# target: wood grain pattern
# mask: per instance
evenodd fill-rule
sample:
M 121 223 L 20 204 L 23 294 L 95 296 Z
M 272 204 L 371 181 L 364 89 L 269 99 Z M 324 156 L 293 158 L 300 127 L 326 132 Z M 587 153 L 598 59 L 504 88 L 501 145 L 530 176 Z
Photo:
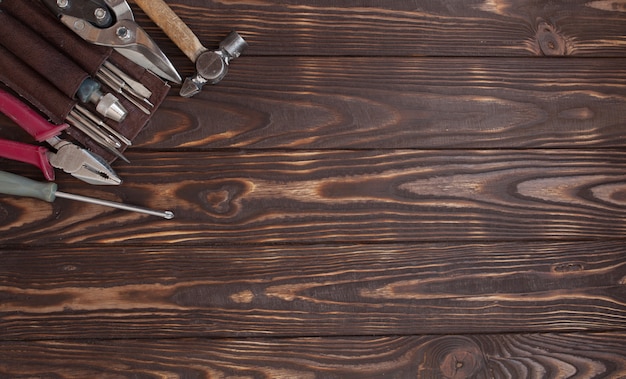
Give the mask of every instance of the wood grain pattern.
M 443 149 L 478 148 L 623 148 L 626 144 L 626 61 L 621 59 L 569 59 L 403 58 L 253 57 L 245 55 L 235 61 L 226 79 L 217 86 L 208 87 L 192 99 L 179 98 L 174 92 L 154 115 L 148 126 L 133 142 L 133 149 L 210 149 L 223 148 L 286 149 L 370 149 L 393 148 Z M 6 118 L 0 118 L 2 137 L 32 141 Z
M 476 378 L 626 378 L 626 92 L 626 9 L 622 1 L 426 0 L 347 1 L 315 0 L 166 0 L 210 50 L 234 28 L 250 45 L 223 81 L 190 99 L 179 98 L 176 86 L 126 154 L 133 164 L 114 164 L 124 183 L 119 187 L 94 187 L 58 173 L 60 190 L 162 210 L 172 209 L 177 216 L 173 221 L 59 199 L 54 204 L 0 195 L 0 378 Z M 137 21 L 158 43 L 184 77 L 195 72 L 192 62 L 132 3 Z M 31 141 L 6 118 L 0 116 L 1 137 Z M 2 159 L 2 169 L 41 179 L 37 169 Z
M 0 272 L 0 339 L 8 340 L 88 338 L 163 338 L 182 337 L 383 335 L 493 333 L 509 332 L 626 330 L 626 245 L 621 240 L 558 243 L 442 244 L 297 246 L 152 248 L 123 246 L 118 247 L 6 250 L 0 253 L 4 265 Z
M 626 154 L 621 151 L 596 152 L 571 150 L 493 151 L 463 151 L 369 150 L 345 151 L 259 151 L 191 153 L 128 153 L 133 165 L 120 166 L 118 172 L 125 182 L 123 187 L 94 187 L 66 178 L 59 182 L 60 188 L 91 196 L 163 210 L 170 209 L 178 216 L 170 220 L 60 199 L 51 205 L 35 199 L 0 197 L 0 229 L 3 243 L 39 245 L 87 243 L 140 243 L 163 244 L 373 242 L 494 240 L 623 238 L 626 228 Z
M 33 343 L 11 342 L 0 344 L 0 356 L 5 356 L 5 362 L 0 367 L 0 377 L 84 378 L 88 377 L 125 378 L 331 378 L 421 378 L 425 379 L 498 378 L 620 378 L 626 374 L 623 357 L 626 353 L 623 342 L 626 333 L 604 333 L 599 334 L 547 334 L 468 336 L 426 336 L 396 337 L 202 340 L 196 339 L 173 340 L 79 341 L 42 341 Z
M 214 46 L 232 30 L 238 30 L 251 45 L 246 54 L 250 55 L 421 56 L 546 56 L 561 55 L 592 56 L 624 56 L 624 4 L 617 1 L 601 0 L 597 1 L 573 0 L 563 3 L 531 3 L 521 0 L 488 0 L 458 1 L 425 0 L 415 1 L 389 0 L 382 2 L 355 0 L 339 2 L 328 0 L 311 1 L 293 0 L 284 1 L 196 0 L 172 0 L 167 3 L 189 26 L 207 48 Z M 161 45 L 168 46 L 166 37 L 138 9 L 135 13 L 139 22 Z M 175 63 L 185 64 L 184 60 Z
M 569 148 L 625 147 L 626 140 L 626 61 L 619 59 L 568 59 L 404 58 L 252 57 L 244 55 L 234 62 L 227 77 L 218 86 L 208 87 L 192 99 L 169 97 L 144 131 L 135 141 L 135 147 L 168 149 L 245 148 L 327 149 L 434 148 Z

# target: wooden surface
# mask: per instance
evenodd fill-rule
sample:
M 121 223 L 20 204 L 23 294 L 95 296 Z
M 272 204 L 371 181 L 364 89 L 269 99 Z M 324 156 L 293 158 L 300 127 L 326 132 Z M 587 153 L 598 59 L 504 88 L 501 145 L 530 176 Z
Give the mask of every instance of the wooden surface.
M 57 183 L 63 191 L 176 212 L 176 219 L 168 220 L 60 199 L 53 203 L 0 195 L 0 378 L 625 378 L 626 368 L 626 5 L 618 1 L 525 2 L 507 1 L 244 1 L 168 0 L 169 4 L 211 50 L 231 30 L 238 30 L 250 45 L 222 82 L 187 100 L 178 96 L 176 86 L 126 154 L 132 163 L 113 165 L 125 182 L 119 187 L 94 187 L 59 172 Z M 137 22 L 150 33 L 185 77 L 193 73 L 193 63 L 132 3 Z M 1 160 L 2 169 L 40 180 L 40 173 L 27 165 Z M 8 119 L 0 116 L 2 138 L 24 138 Z

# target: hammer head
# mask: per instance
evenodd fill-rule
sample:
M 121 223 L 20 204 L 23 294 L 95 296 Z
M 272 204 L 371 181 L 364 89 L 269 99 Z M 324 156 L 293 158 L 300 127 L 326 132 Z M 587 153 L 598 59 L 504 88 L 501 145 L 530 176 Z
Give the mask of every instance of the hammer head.
M 198 56 L 195 63 L 196 69 L 196 75 L 186 78 L 181 88 L 180 93 L 181 97 L 190 97 L 200 92 L 205 83 L 216 84 L 224 78 L 228 71 L 228 66 L 230 61 L 238 57 L 247 48 L 248 44 L 237 32 L 233 31 L 220 43 L 219 50 L 211 51 L 206 51 Z

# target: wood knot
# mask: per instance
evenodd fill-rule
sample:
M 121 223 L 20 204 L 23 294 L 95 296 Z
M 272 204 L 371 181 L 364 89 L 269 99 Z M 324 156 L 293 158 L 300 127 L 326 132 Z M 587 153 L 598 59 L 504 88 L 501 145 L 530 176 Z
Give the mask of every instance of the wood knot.
M 197 206 L 199 204 L 214 217 L 232 217 L 238 214 L 241 207 L 240 200 L 254 187 L 251 183 L 241 180 L 218 180 L 216 181 L 208 181 L 204 183 L 185 186 L 185 197 L 195 198 L 193 203 Z
M 480 348 L 475 342 L 468 338 L 460 337 L 446 337 L 431 341 L 424 356 L 424 361 L 420 367 L 420 375 L 424 377 L 441 377 L 449 379 L 460 379 L 473 377 L 484 368 L 484 360 L 482 352 Z
M 545 22 L 540 22 L 537 27 L 536 38 L 537 42 L 542 53 L 547 56 L 563 56 L 567 54 L 566 42 L 565 38 L 558 33 L 555 27 Z
M 205 197 L 206 202 L 215 213 L 223 214 L 228 212 L 230 208 L 230 203 L 232 194 L 226 189 L 217 190 L 213 192 L 206 192 Z
M 230 297 L 231 300 L 236 303 L 249 303 L 253 301 L 255 297 L 254 293 L 249 290 L 245 290 L 240 292 L 232 294 Z

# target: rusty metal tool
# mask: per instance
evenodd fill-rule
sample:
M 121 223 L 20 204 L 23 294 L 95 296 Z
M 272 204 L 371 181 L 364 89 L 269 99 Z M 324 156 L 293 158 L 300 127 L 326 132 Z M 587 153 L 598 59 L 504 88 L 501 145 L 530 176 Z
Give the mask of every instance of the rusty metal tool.
M 190 97 L 200 92 L 205 83 L 215 84 L 222 80 L 227 72 L 230 61 L 238 57 L 248 46 L 247 42 L 235 31 L 231 32 L 220 44 L 218 50 L 211 51 L 204 46 L 193 32 L 175 13 L 163 0 L 135 0 L 135 2 L 168 36 L 191 61 L 195 63 L 196 71 L 194 76 L 186 78 L 180 90 L 180 95 L 184 97 Z
M 130 60 L 163 78 L 181 84 L 182 79 L 170 61 L 152 39 L 135 21 L 131 8 L 125 0 L 42 0 L 58 17 L 60 21 L 86 41 L 103 46 L 111 47 Z

